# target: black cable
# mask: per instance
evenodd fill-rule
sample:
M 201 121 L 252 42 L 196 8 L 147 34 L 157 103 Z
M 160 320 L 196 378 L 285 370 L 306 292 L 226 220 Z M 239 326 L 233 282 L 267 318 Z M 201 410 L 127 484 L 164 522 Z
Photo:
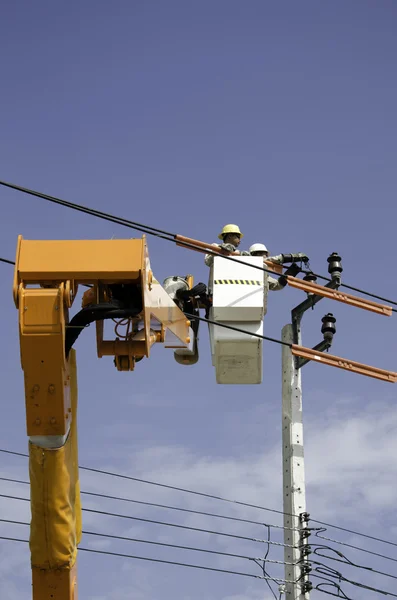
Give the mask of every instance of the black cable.
M 268 526 L 268 532 L 267 549 L 266 553 L 263 559 L 262 566 L 259 562 L 257 563 L 262 569 L 264 576 L 271 577 L 268 573 L 265 568 L 266 564 L 266 562 L 272 562 L 268 560 L 267 561 L 270 550 L 270 529 Z M 277 596 L 272 587 L 269 580 L 265 580 L 274 598 L 277 600 Z M 273 580 L 276 584 L 280 583 L 277 580 L 273 579 Z
M 353 567 L 381 575 L 387 577 L 392 578 L 397 580 L 397 576 L 392 574 L 386 573 L 365 565 L 356 564 L 345 556 L 343 553 L 329 546 L 320 546 L 315 548 L 313 553 L 317 556 L 342 563 L 347 565 Z M 337 558 L 318 552 L 318 550 L 325 550 L 333 552 L 346 560 L 341 560 L 341 558 Z M 311 561 L 312 564 L 315 564 L 315 561 Z M 316 564 L 321 564 L 320 562 Z
M 197 250 L 198 247 L 187 242 L 178 242 L 176 234 L 126 219 L 78 204 L 63 200 L 59 198 L 16 185 L 5 181 L 0 181 L 0 185 L 49 201 L 56 204 L 60 205 L 121 225 L 173 242 L 184 247 Z M 386 302 L 397 306 L 397 302 L 382 297 L 353 286 L 341 282 L 340 286 Z M 252 267 L 274 275 L 274 271 L 254 265 Z M 333 279 L 314 273 L 312 273 L 318 278 L 329 282 Z M 216 253 L 206 249 L 206 253 L 215 256 L 220 256 Z M 230 260 L 237 260 L 230 256 L 222 256 Z M 304 270 L 303 273 L 310 273 Z
M 288 516 L 297 518 L 300 516 L 287 513 L 282 511 L 248 503 L 240 501 L 228 499 L 223 497 L 179 487 L 157 482 L 147 480 L 122 474 L 78 465 L 81 470 L 103 474 L 131 481 L 135 481 L 164 488 L 200 496 L 242 506 L 253 508 L 282 515 L 286 514 Z M 0 452 L 23 457 L 29 458 L 29 455 L 24 453 L 16 452 L 0 448 Z M 286 528 L 290 530 L 294 528 Z
M 8 264 L 15 265 L 15 262 L 7 259 L 1 258 L 0 257 L 0 262 L 3 262 Z
M 215 321 L 202 317 L 188 313 L 184 313 L 186 317 L 187 317 L 193 321 L 194 319 L 208 323 L 214 325 L 228 329 L 251 336 L 268 341 L 280 344 L 281 345 L 287 346 L 291 348 L 292 344 L 277 339 L 247 331 L 239 328 Z
M 202 248 L 188 242 L 179 241 L 176 234 L 155 228 L 106 213 L 54 197 L 9 183 L 0 181 L 0 185 L 35 196 L 66 207 L 118 224 L 171 242 L 176 243 L 180 246 L 195 250 L 203 250 Z M 250 265 L 251 267 L 274 275 L 274 271 L 266 268 L 255 265 Z M 232 256 L 222 255 L 223 258 L 236 262 L 240 262 Z M 219 256 L 219 254 L 208 249 L 204 253 L 214 256 Z
M 317 534 L 320 533 L 316 531 L 315 535 L 320 539 L 321 539 L 335 543 L 347 547 L 366 553 L 382 558 L 395 562 L 397 562 L 397 559 L 372 551 L 344 542 L 323 536 Z
M 200 548 L 172 544 L 148 540 L 136 538 L 133 538 L 97 532 L 87 531 L 83 530 L 82 534 L 107 538 L 140 543 L 144 543 L 166 547 L 186 550 L 225 556 L 230 557 L 243 559 L 255 562 L 257 559 L 253 557 L 218 551 Z M 0 518 L 0 522 L 19 525 L 28 526 L 30 525 L 30 523 Z M 280 564 L 283 564 L 280 560 Z
M 179 563 L 179 562 L 163 560 L 146 557 L 125 554 L 80 547 L 78 551 L 90 552 L 104 555 L 121 557 L 126 558 L 142 560 L 159 563 L 175 565 L 212 571 L 237 575 L 249 577 L 262 580 L 266 577 L 251 574 L 228 570 L 185 563 Z M 25 543 L 29 543 L 29 541 L 18 538 L 7 537 L 5 536 L 0 536 L 0 539 L 9 541 L 13 541 Z M 284 581 L 284 583 L 294 583 L 292 582 Z
M 121 497 L 98 493 L 81 490 L 81 494 L 120 501 L 137 504 L 159 508 L 174 510 L 189 513 L 218 518 L 262 526 L 281 529 L 285 529 L 284 527 L 251 520 L 201 511 L 166 505 L 144 501 Z M 30 485 L 28 481 L 18 480 L 4 477 L 0 477 L 0 480 L 21 484 Z M 288 528 L 292 530 L 294 528 Z
M 362 533 L 346 528 L 321 521 L 314 519 L 309 519 L 314 523 L 320 524 L 325 526 L 343 531 L 359 536 L 376 541 L 387 544 L 397 547 L 397 543 L 387 540 L 366 534 Z
M 175 486 L 147 480 L 118 473 L 92 468 L 86 467 L 79 465 L 80 469 L 106 475 L 147 484 L 192 494 L 218 500 L 229 503 L 244 506 L 278 514 L 286 514 L 289 516 L 298 518 L 298 515 L 294 515 L 278 510 L 226 498 Z M 369 551 L 359 547 L 349 545 L 320 535 L 320 533 L 326 530 L 321 529 L 314 534 L 321 539 L 344 545 L 384 558 L 391 560 L 397 561 L 389 557 Z M 25 458 L 29 458 L 28 454 L 0 448 L 0 452 Z M 272 527 L 293 530 L 297 528 L 287 528 L 279 526 L 271 525 Z M 366 534 L 354 532 L 357 535 L 372 538 Z M 392 543 L 387 540 L 376 538 L 379 542 Z M 340 528 L 331 524 L 327 524 L 331 527 Z M 316 521 L 312 518 L 311 521 L 320 523 L 320 521 Z M 312 527 L 311 531 L 316 531 Z
M 314 568 L 316 572 L 326 576 L 326 577 L 337 578 L 340 582 L 344 582 L 360 588 L 381 593 L 381 594 L 391 596 L 397 598 L 397 595 L 391 592 L 377 588 L 346 578 L 343 574 L 332 568 L 323 564 L 322 566 Z
M 338 287 L 343 287 L 351 290 L 371 297 L 397 306 L 397 302 L 372 293 L 366 291 L 361 289 L 344 283 L 340 283 Z M 330 278 L 313 272 L 308 270 L 302 270 L 301 272 L 305 274 L 311 274 L 318 278 L 328 282 L 334 281 Z
M 244 536 L 199 528 L 161 521 L 128 515 L 124 515 L 107 511 L 102 511 L 94 509 L 83 508 L 82 511 L 105 516 L 109 516 L 131 520 L 143 522 L 177 528 L 185 530 L 195 531 L 237 539 L 259 543 L 264 543 L 266 540 Z M 30 499 L 6 494 L 0 494 L 0 497 L 10 499 L 30 502 Z M 271 541 L 270 544 L 285 547 L 293 547 L 286 544 Z
M 347 596 L 338 584 L 327 579 L 323 577 L 320 577 L 314 574 L 313 573 L 312 578 L 325 579 L 327 580 L 317 584 L 314 588 L 315 590 L 331 596 L 333 596 L 343 600 L 353 600 L 352 598 Z M 328 586 L 337 590 L 338 593 L 333 593 L 319 587 L 321 586 Z

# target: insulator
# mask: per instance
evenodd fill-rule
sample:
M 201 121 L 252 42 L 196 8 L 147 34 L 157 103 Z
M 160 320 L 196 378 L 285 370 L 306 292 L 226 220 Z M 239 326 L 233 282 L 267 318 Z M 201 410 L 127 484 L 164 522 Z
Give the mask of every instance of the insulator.
M 327 259 L 327 260 L 329 264 L 328 268 L 328 272 L 330 273 L 332 278 L 336 278 L 340 279 L 340 274 L 342 273 L 343 269 L 343 268 L 341 264 L 341 257 L 338 253 L 334 252 Z
M 327 340 L 332 341 L 333 337 L 336 332 L 336 325 L 335 327 L 336 319 L 331 312 L 327 314 L 322 319 L 322 323 L 321 332 L 323 335 L 325 340 Z
M 317 279 L 317 277 L 314 273 L 310 271 L 303 277 L 303 280 L 306 281 L 316 283 Z

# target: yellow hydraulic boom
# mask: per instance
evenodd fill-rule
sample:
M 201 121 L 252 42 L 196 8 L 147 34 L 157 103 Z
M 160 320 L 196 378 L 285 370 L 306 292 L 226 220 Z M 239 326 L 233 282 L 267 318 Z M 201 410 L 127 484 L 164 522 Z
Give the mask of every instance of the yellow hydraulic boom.
M 76 570 L 77 546 L 81 537 L 81 514 L 77 443 L 77 388 L 75 351 L 72 346 L 79 333 L 91 322 L 97 322 L 97 356 L 113 355 L 117 370 L 134 370 L 136 361 L 149 356 L 151 347 L 155 342 L 164 342 L 167 329 L 174 341 L 168 347 L 185 348 L 189 345 L 190 322 L 153 276 L 150 266 L 146 239 L 71 241 L 39 241 L 25 240 L 20 236 L 18 240 L 13 291 L 15 303 L 19 311 L 19 325 L 22 368 L 24 372 L 27 434 L 29 438 L 29 466 L 31 489 L 31 519 L 30 544 L 33 588 L 33 600 L 77 600 L 77 577 Z M 129 328 L 124 336 L 111 340 L 104 340 L 104 321 L 111 318 L 127 321 Z M 82 310 L 69 320 L 69 310 L 73 305 L 79 284 L 90 286 L 84 296 Z

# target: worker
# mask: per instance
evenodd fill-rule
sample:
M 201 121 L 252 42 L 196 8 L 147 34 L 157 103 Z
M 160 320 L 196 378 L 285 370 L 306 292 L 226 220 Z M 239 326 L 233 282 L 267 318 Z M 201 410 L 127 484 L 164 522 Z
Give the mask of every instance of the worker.
M 254 243 L 249 250 L 251 256 L 262 256 L 268 260 L 278 264 L 292 263 L 290 267 L 288 267 L 284 274 L 277 279 L 274 278 L 268 274 L 268 280 L 269 290 L 278 291 L 282 289 L 286 286 L 287 282 L 286 276 L 290 275 L 294 276 L 299 273 L 300 269 L 296 264 L 296 262 L 303 262 L 307 263 L 309 261 L 308 257 L 304 253 L 288 254 L 281 254 L 270 257 L 267 247 L 261 243 Z
M 244 251 L 240 253 L 237 249 L 243 236 L 238 226 L 234 224 L 228 224 L 223 227 L 221 233 L 217 236 L 222 242 L 221 244 L 217 243 L 212 244 L 212 245 L 220 248 L 230 253 L 238 252 L 238 254 L 244 256 L 249 256 L 250 252 Z M 205 254 L 205 264 L 211 267 L 213 264 L 213 260 L 214 256 L 211 254 Z

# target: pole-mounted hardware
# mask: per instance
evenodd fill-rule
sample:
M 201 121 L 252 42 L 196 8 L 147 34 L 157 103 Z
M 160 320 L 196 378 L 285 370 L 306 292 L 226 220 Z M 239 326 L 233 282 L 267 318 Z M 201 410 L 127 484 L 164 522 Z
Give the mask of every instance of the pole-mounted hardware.
M 324 339 L 311 349 L 317 352 L 321 352 L 328 351 L 332 344 L 334 334 L 336 333 L 336 319 L 332 313 L 328 313 L 321 319 L 322 323 L 321 331 Z M 303 358 L 296 355 L 296 368 L 298 369 L 302 368 L 304 365 L 311 361 L 311 358 Z

